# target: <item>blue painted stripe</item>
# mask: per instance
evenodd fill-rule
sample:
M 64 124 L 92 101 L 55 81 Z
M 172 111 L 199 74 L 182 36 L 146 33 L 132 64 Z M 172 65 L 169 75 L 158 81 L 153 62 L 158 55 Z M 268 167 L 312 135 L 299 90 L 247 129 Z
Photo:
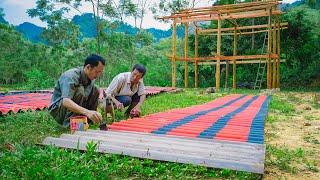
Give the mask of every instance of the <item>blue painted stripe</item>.
M 201 116 L 205 115 L 210 112 L 216 111 L 220 109 L 230 105 L 241 99 L 245 97 L 247 95 L 243 95 L 239 97 L 224 104 L 220 106 L 207 110 L 198 112 L 198 113 L 191 115 L 185 117 L 181 119 L 171 123 L 163 126 L 159 128 L 156 130 L 152 131 L 152 133 L 159 134 L 165 134 L 174 129 L 189 122 L 190 122 L 195 119 Z
M 197 136 L 200 138 L 210 138 L 210 139 L 214 137 L 220 130 L 224 128 L 224 127 L 229 121 L 231 119 L 237 114 L 243 111 L 255 100 L 260 96 L 255 96 L 249 100 L 244 104 L 240 107 L 224 116 L 218 119 L 216 123 L 199 134 L 201 135 Z
M 272 97 L 268 96 L 263 103 L 259 111 L 255 117 L 254 117 L 248 138 L 247 142 L 253 142 L 257 140 L 257 138 L 258 138 L 261 140 L 257 143 L 262 144 L 264 143 L 264 125 L 265 119 L 267 115 L 268 107 L 271 98 Z M 261 135 L 257 137 L 256 133 L 255 132 L 257 131 L 255 127 L 263 127 L 263 130 L 260 130 L 261 134 L 258 135 Z

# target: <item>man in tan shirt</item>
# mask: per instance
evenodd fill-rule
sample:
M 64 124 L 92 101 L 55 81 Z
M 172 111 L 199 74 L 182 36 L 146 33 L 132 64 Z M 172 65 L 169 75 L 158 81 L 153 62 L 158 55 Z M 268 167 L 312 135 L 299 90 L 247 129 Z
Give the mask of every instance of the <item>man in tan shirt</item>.
M 125 107 L 129 106 L 125 113 L 126 116 L 140 116 L 141 111 L 141 107 L 146 97 L 145 89 L 143 81 L 143 76 L 145 75 L 146 71 L 145 67 L 141 64 L 137 64 L 133 66 L 133 67 L 131 72 L 127 72 L 121 73 L 114 77 L 108 88 L 106 90 L 106 94 L 112 101 L 117 109 L 123 110 Z M 110 106 L 107 105 L 106 111 L 110 111 Z

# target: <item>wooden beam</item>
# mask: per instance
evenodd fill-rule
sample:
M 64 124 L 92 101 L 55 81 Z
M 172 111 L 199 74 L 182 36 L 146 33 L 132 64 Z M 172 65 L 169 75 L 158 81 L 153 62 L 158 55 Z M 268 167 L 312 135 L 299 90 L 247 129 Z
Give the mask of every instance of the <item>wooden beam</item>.
M 221 14 L 228 13 L 228 14 L 232 13 L 241 12 L 246 12 L 254 10 L 259 10 L 263 9 L 270 8 L 275 5 L 273 4 L 264 4 L 266 5 L 254 6 L 245 7 L 233 9 L 222 9 L 218 10 Z
M 271 23 L 271 19 L 272 11 L 270 7 L 269 11 L 268 24 L 269 25 L 268 28 L 268 54 L 271 54 L 271 30 L 272 28 Z M 268 58 L 267 69 L 267 88 L 270 89 L 271 89 L 271 77 L 270 60 L 272 59 Z
M 232 19 L 236 19 L 251 18 L 262 17 L 266 17 L 270 14 L 269 13 L 264 11 L 260 11 L 258 12 L 247 13 L 239 14 L 234 14 L 222 16 L 220 18 L 221 20 Z M 193 17 L 180 20 L 177 20 L 177 23 L 196 22 L 199 21 L 205 21 L 218 20 L 219 18 L 219 16 L 215 14 L 211 15 L 203 15 L 199 17 Z M 277 15 L 282 14 L 282 12 L 278 10 L 272 12 L 272 15 Z
M 251 30 L 252 35 L 251 36 L 251 49 L 255 49 L 255 30 L 253 27 Z M 255 19 L 252 19 L 252 24 L 254 27 L 255 23 Z
M 264 32 L 268 32 L 268 30 L 261 30 L 259 31 L 244 32 L 238 32 L 237 35 L 248 35 L 260 33 Z M 234 33 L 222 33 L 221 35 L 225 36 L 226 35 L 234 35 Z M 218 34 L 204 34 L 206 35 L 210 35 L 215 36 Z
M 242 26 L 237 26 L 237 30 L 245 30 L 258 29 L 267 28 L 270 26 L 267 24 L 263 24 L 261 25 Z M 201 34 L 216 32 L 219 30 L 216 29 L 199 29 L 198 33 L 199 32 Z M 228 31 L 232 31 L 233 33 L 234 29 L 235 28 L 221 28 L 222 33 L 223 32 Z M 288 26 L 288 23 L 280 23 L 281 27 L 285 27 L 284 28 Z M 277 26 L 279 25 L 276 24 L 272 24 L 272 27 Z
M 254 64 L 265 63 L 269 62 L 266 60 L 262 60 L 256 59 L 258 60 L 249 60 L 235 61 L 237 65 L 238 64 Z M 199 62 L 198 65 L 215 65 L 218 63 L 216 62 Z M 277 59 L 276 62 L 278 63 L 283 62 L 287 62 L 285 61 L 287 60 L 283 59 L 279 61 Z M 219 63 L 222 65 L 226 64 L 226 61 L 223 61 Z
M 272 62 L 273 67 L 273 71 L 272 84 L 272 88 L 275 88 L 276 86 L 276 75 L 277 71 L 276 66 L 277 65 L 276 60 L 278 59 L 273 59 L 273 64 Z M 276 53 L 277 48 L 276 45 L 276 40 L 277 36 L 276 33 L 277 35 L 276 30 L 276 26 L 274 26 L 273 29 L 273 37 L 272 35 L 273 43 L 273 48 L 272 53 Z M 274 21 L 274 24 L 276 24 L 276 21 Z
M 216 90 L 219 91 L 220 89 L 220 63 L 221 47 L 221 20 L 219 17 L 218 22 L 218 29 L 217 44 L 217 56 L 219 56 L 218 61 L 217 59 L 216 70 Z
M 281 33 L 280 28 L 281 28 L 280 17 L 277 17 L 278 23 L 277 22 L 278 26 L 277 31 L 278 29 L 277 38 L 277 48 L 278 60 L 282 57 L 279 56 L 281 56 L 280 47 L 280 31 Z M 280 88 L 280 62 L 281 61 L 277 61 L 277 86 L 275 87 Z
M 225 83 L 225 89 L 229 88 L 228 87 L 229 71 L 229 61 L 226 61 L 226 70 Z
M 185 23 L 185 38 L 184 53 L 185 57 L 187 60 L 188 54 L 188 23 Z M 185 83 L 184 81 L 185 85 L 185 88 L 188 88 L 188 60 L 185 61 L 185 69 L 184 75 L 185 77 L 184 76 L 185 80 L 184 78 Z
M 222 5 L 218 5 L 203 7 L 193 8 L 185 9 L 179 12 L 175 13 L 176 14 L 184 14 L 189 13 L 202 12 L 206 12 L 214 10 L 232 9 L 240 8 L 251 7 L 256 6 L 257 7 L 265 5 L 274 5 L 274 6 L 279 4 L 279 2 L 272 2 L 268 1 L 270 2 L 252 2 L 242 3 L 232 4 Z
M 274 59 L 279 57 L 278 56 L 277 54 L 273 54 L 267 55 L 269 54 L 266 54 L 262 55 L 248 55 L 230 56 L 219 56 L 201 57 L 189 57 L 185 58 L 183 57 L 179 57 L 175 56 L 175 61 L 191 61 L 189 62 L 196 61 L 205 61 L 216 60 L 214 61 L 222 60 L 226 60 L 230 61 L 237 60 L 242 60 L 259 59 L 266 59 L 270 58 Z M 168 56 L 171 60 L 173 56 L 168 55 Z
M 194 62 L 195 70 L 195 88 L 198 88 L 199 84 L 198 79 L 198 61 L 195 59 L 195 64 Z M 196 58 L 198 58 L 198 28 L 196 28 L 195 37 L 195 58 Z
M 172 87 L 176 87 L 176 23 L 174 20 L 173 24 L 172 35 L 172 53 L 173 55 L 171 61 L 172 59 Z
M 233 56 L 236 56 L 237 54 L 237 38 L 238 40 L 237 33 L 237 27 L 234 28 L 234 33 L 233 48 Z M 236 60 L 233 60 L 233 89 L 236 89 Z

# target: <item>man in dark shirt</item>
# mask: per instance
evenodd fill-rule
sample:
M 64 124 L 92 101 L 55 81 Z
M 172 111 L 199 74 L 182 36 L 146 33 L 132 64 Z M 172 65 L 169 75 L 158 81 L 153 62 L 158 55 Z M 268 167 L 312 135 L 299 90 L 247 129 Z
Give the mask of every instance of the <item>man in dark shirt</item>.
M 94 84 L 94 80 L 99 77 L 102 73 L 105 65 L 105 60 L 100 56 L 93 54 L 86 58 L 85 62 L 83 67 L 74 68 L 67 71 L 62 74 L 59 79 L 55 86 L 51 102 L 49 109 L 50 114 L 54 117 L 56 121 L 66 127 L 70 126 L 70 117 L 73 115 L 85 115 L 89 119 L 95 123 L 98 123 L 102 121 L 102 117 L 100 113 L 95 110 L 97 110 L 99 94 L 98 88 Z

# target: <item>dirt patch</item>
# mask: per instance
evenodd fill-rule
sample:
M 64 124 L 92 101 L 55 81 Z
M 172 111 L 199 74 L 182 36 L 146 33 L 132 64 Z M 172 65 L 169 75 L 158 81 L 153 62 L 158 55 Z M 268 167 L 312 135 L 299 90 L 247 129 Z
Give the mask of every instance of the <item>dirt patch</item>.
M 276 157 L 274 163 L 266 164 L 264 179 L 277 179 L 281 178 L 288 179 L 320 179 L 320 109 L 315 104 L 314 93 L 280 92 L 273 96 L 294 106 L 295 111 L 293 113 L 287 114 L 279 112 L 269 112 L 267 116 L 274 121 L 267 122 L 265 130 L 266 134 L 266 144 L 275 148 L 288 149 L 288 152 L 301 152 L 301 157 L 297 158 L 294 157 L 288 160 L 290 168 L 283 168 L 279 162 L 281 161 L 281 156 Z M 282 157 L 285 158 L 290 155 L 283 154 Z M 277 156 L 271 154 L 271 156 Z

